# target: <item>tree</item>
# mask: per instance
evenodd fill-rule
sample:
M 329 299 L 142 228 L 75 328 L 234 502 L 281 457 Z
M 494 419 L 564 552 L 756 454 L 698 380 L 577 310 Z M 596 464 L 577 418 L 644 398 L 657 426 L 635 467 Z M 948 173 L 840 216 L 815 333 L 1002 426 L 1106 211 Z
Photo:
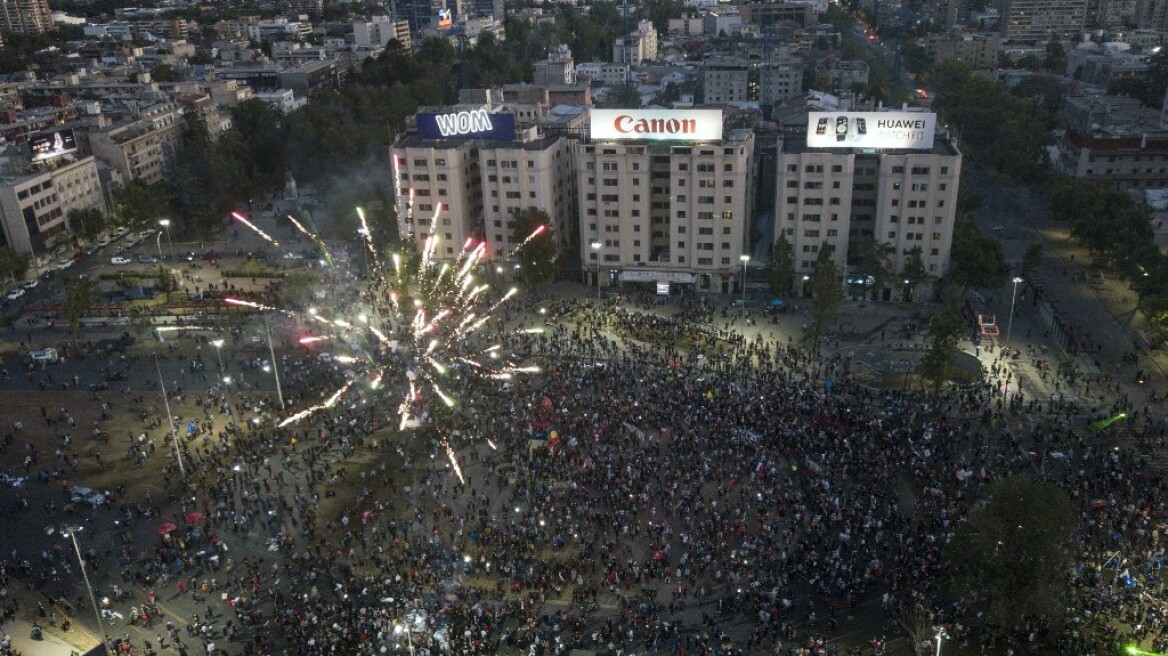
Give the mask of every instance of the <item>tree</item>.
M 971 287 L 983 289 L 995 289 L 1004 285 L 1010 276 L 1010 269 L 1004 259 L 1000 243 L 996 238 L 983 234 L 972 216 L 960 213 L 956 218 L 951 249 L 951 264 L 948 278 L 950 282 L 964 288 Z
M 551 230 L 551 218 L 545 211 L 534 207 L 529 207 L 514 214 L 512 221 L 512 242 L 517 244 L 516 257 L 520 266 L 520 277 L 529 284 L 535 284 L 553 281 L 558 251 L 554 236 Z
M 956 298 L 949 298 L 941 311 L 932 318 L 927 329 L 927 349 L 920 362 L 920 373 L 923 379 L 930 383 L 931 391 L 936 395 L 952 377 L 955 364 L 954 357 L 961 337 L 964 331 L 964 323 L 958 308 Z
M 169 64 L 160 64 L 151 69 L 151 78 L 154 82 L 165 83 L 172 83 L 181 82 L 184 77 Z
M 95 208 L 70 210 L 67 219 L 70 228 L 73 233 L 86 241 L 92 241 L 98 238 L 105 229 L 106 217 L 101 211 Z
M 767 278 L 771 291 L 776 294 L 782 294 L 790 292 L 793 287 L 795 279 L 795 261 L 793 245 L 787 239 L 785 234 L 780 234 L 778 240 L 773 243 L 767 265 Z
M 130 229 L 141 229 L 153 224 L 158 217 L 169 210 L 170 205 L 168 192 L 161 184 L 149 185 L 136 177 L 114 192 L 114 198 L 118 219 L 117 223 Z
M 925 281 L 928 277 L 927 269 L 924 263 L 922 250 L 920 246 L 914 246 L 909 252 L 902 272 L 906 288 L 906 295 L 911 294 L 919 284 Z
M 846 296 L 840 281 L 840 274 L 832 257 L 832 246 L 825 242 L 821 246 L 810 277 L 810 285 L 813 296 L 810 311 L 810 318 L 803 336 L 804 343 L 812 346 L 817 353 L 819 342 L 838 317 L 838 305 Z
M 885 242 L 879 242 L 873 237 L 863 238 L 858 245 L 859 251 L 859 258 L 856 267 L 856 273 L 865 278 L 865 289 L 870 288 L 867 279 L 871 279 L 870 287 L 877 290 L 877 294 L 881 294 L 887 282 L 890 258 L 895 250 L 893 246 Z
M 177 291 L 179 287 L 178 282 L 171 271 L 160 263 L 156 277 L 156 290 L 161 293 L 165 294 L 167 302 L 169 303 L 173 293 Z
M 1024 253 L 1021 267 L 1023 275 L 1031 274 L 1035 271 L 1041 262 L 1043 255 L 1043 248 L 1041 243 L 1032 243 Z
M 980 609 L 999 632 L 1008 632 L 1026 617 L 1043 616 L 1052 622 L 1051 635 L 1058 635 L 1057 627 L 1065 611 L 1065 576 L 1070 560 L 1069 544 L 1075 530 L 1075 512 L 1068 494 L 1054 484 L 1032 482 L 1026 475 L 1018 475 L 996 483 L 990 488 L 988 498 L 971 512 L 964 523 L 958 525 L 955 537 L 945 553 L 951 585 L 956 597 L 977 596 L 981 601 Z
M 1043 67 L 1047 72 L 1061 74 L 1065 71 L 1067 63 L 1067 54 L 1064 46 L 1057 38 L 1052 36 L 1046 45 L 1045 52 L 1045 57 L 1043 61 Z
M 27 272 L 29 265 L 29 258 L 18 256 L 10 246 L 0 246 L 0 277 L 7 278 L 14 282 L 23 278 Z
M 65 283 L 65 300 L 66 318 L 73 333 L 74 343 L 79 342 L 79 329 L 80 319 L 86 315 L 92 309 L 95 286 L 92 280 L 87 277 L 77 276 Z

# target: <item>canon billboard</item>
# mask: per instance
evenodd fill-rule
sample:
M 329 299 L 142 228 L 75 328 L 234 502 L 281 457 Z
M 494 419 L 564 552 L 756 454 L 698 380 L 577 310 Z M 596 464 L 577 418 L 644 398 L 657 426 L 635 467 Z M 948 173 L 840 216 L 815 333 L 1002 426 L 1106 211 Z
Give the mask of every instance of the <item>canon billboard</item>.
M 886 112 L 809 112 L 807 146 L 813 148 L 852 148 L 928 150 L 933 147 L 936 124 L 936 114 L 925 112 L 890 111 Z
M 613 109 L 592 109 L 590 116 L 590 132 L 592 140 L 647 140 L 670 141 L 718 141 L 722 139 L 722 110 L 667 110 L 663 109 L 643 110 Z

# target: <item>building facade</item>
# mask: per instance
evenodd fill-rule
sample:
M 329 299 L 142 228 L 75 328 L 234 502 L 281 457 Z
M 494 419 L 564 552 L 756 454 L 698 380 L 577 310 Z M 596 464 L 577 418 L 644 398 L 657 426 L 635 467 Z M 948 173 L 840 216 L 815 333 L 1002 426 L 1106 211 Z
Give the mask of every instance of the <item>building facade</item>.
M 803 82 L 803 70 L 802 61 L 798 59 L 786 59 L 762 64 L 759 67 L 759 103 L 769 104 L 803 96 L 804 91 Z
M 610 138 L 599 133 L 595 109 L 589 140 L 575 144 L 575 155 L 580 225 L 580 253 L 584 279 L 600 285 L 669 283 L 699 292 L 727 292 L 733 289 L 742 272 L 741 256 L 747 253 L 752 195 L 754 135 L 751 130 L 736 130 L 722 137 L 720 112 L 716 112 L 717 139 L 697 141 L 656 139 L 642 131 L 643 138 Z M 688 121 L 686 110 L 648 110 L 636 116 L 668 116 L 667 120 Z
M 0 23 L 0 32 L 10 32 L 20 34 L 38 34 L 52 30 L 52 15 L 47 0 L 0 0 L 0 5 L 3 23 Z
M 796 274 L 810 274 L 821 249 L 831 247 L 833 260 L 842 271 L 857 261 L 858 246 L 868 241 L 890 245 L 889 274 L 902 273 L 913 249 L 919 246 L 926 271 L 934 279 L 945 275 L 949 267 L 962 155 L 949 138 L 937 138 L 929 149 L 873 148 L 811 148 L 801 139 L 784 139 L 778 154 L 776 194 L 776 236 L 783 235 L 793 248 Z
M 68 213 L 73 210 L 95 208 L 104 212 L 108 210 L 100 181 L 95 157 L 89 156 L 74 160 L 54 163 L 52 169 L 41 169 L 22 175 L 0 177 L 0 227 L 4 245 L 10 246 L 19 256 L 40 255 L 46 253 L 71 236 L 67 223 Z
M 748 101 L 749 97 L 749 65 L 747 61 L 733 57 L 711 58 L 702 64 L 702 78 L 703 98 L 705 104 L 714 105 Z
M 657 31 L 649 20 L 641 20 L 638 24 L 637 30 L 631 34 L 616 39 L 613 44 L 612 59 L 614 63 L 626 64 L 631 67 L 639 67 L 643 62 L 656 60 L 657 56 L 658 44 Z
M 479 168 L 481 180 L 484 234 L 488 245 L 487 256 L 492 259 L 505 257 L 517 247 L 512 216 L 519 211 L 532 207 L 545 211 L 551 220 L 550 229 L 560 252 L 564 252 L 576 241 L 577 231 L 574 206 L 572 140 L 560 135 L 540 136 L 536 130 L 528 130 L 515 141 L 484 141 L 479 148 Z
M 1000 5 L 1002 35 L 1007 41 L 1024 43 L 1045 44 L 1053 37 L 1062 40 L 1068 40 L 1074 35 L 1083 31 L 1087 12 L 1088 0 L 1001 0 Z
M 124 180 L 139 179 L 148 184 L 161 181 L 169 172 L 183 127 L 181 108 L 173 103 L 161 103 L 142 111 L 140 116 L 133 120 L 90 132 L 90 144 L 93 154 L 120 173 Z
M 1060 159 L 1058 163 L 1063 172 L 1074 177 L 1109 184 L 1120 190 L 1139 190 L 1168 187 L 1168 132 L 1157 132 L 1141 135 L 1117 136 L 1101 133 L 1090 135 L 1068 129 L 1060 145 Z

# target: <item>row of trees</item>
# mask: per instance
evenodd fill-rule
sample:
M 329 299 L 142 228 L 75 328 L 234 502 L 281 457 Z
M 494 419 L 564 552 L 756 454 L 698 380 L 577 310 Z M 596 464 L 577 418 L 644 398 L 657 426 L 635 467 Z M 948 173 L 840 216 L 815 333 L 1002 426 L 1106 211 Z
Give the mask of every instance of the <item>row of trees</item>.
M 1137 307 L 1146 317 L 1150 334 L 1149 339 L 1158 343 L 1168 338 L 1168 259 L 1155 243 L 1151 209 L 1134 201 L 1130 195 L 1104 184 L 1075 179 L 1063 179 L 1052 187 L 1049 205 L 1051 217 L 1068 222 L 1072 236 L 1087 247 L 1097 265 L 1110 267 L 1127 282 L 1138 297 Z

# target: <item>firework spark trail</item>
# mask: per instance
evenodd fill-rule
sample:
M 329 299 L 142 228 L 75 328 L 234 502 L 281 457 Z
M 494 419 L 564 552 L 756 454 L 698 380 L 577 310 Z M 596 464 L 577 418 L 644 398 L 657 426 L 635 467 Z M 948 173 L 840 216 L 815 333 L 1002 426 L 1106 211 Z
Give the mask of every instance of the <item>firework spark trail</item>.
M 319 342 L 332 340 L 333 336 L 329 335 L 330 336 L 310 336 L 299 339 L 298 342 L 303 345 L 306 345 Z
M 309 238 L 320 247 L 322 254 L 331 267 L 335 264 L 324 242 L 316 235 L 309 231 L 298 221 L 290 214 L 286 216 L 298 230 Z
M 531 234 L 522 241 L 508 254 L 507 258 L 510 259 L 514 258 L 522 248 L 546 230 L 546 225 L 539 225 Z
M 322 404 L 314 405 L 287 418 L 280 422 L 277 427 L 281 428 L 288 425 L 299 421 L 317 412 L 333 407 L 344 393 L 346 393 L 353 384 L 353 380 L 346 383 Z
M 372 233 L 368 226 L 363 209 L 360 207 L 356 207 L 356 212 L 359 218 L 361 225 L 360 233 L 364 238 L 364 243 L 366 248 L 375 267 L 378 260 L 375 246 L 373 240 Z
M 231 216 L 241 222 L 267 241 L 278 247 L 279 243 L 270 236 L 239 213 L 237 212 L 231 212 Z
M 462 473 L 454 452 L 448 441 L 443 440 L 443 445 L 447 454 L 454 471 L 461 483 L 465 485 L 465 480 Z
M 277 308 L 239 299 L 231 298 L 224 298 L 224 302 L 228 304 L 249 307 L 255 309 L 270 311 L 278 310 Z

